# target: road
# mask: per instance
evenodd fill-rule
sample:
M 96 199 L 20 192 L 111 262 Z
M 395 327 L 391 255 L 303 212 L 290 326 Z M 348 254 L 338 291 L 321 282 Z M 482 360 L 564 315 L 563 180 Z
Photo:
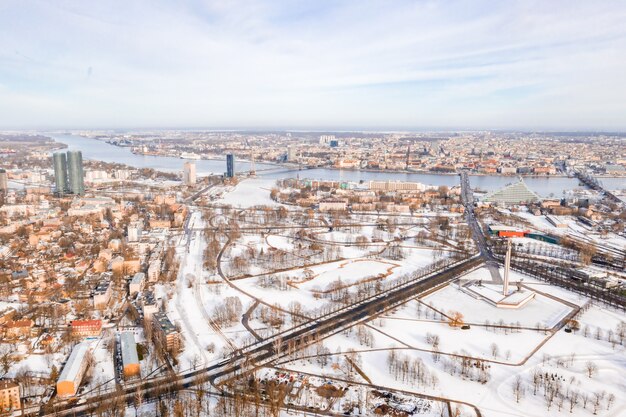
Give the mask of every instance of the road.
M 394 305 L 398 305 L 410 298 L 434 287 L 445 285 L 467 271 L 480 265 L 482 261 L 477 256 L 459 262 L 442 271 L 435 272 L 422 278 L 399 285 L 386 293 L 373 296 L 338 310 L 308 321 L 300 325 L 251 345 L 236 352 L 228 358 L 199 370 L 180 375 L 178 380 L 169 377 L 146 380 L 119 391 L 89 398 L 89 402 L 84 404 L 68 404 L 57 412 L 44 413 L 40 415 L 73 416 L 86 415 L 104 401 L 121 400 L 131 404 L 137 391 L 141 390 L 145 399 L 169 391 L 176 391 L 209 382 L 215 386 L 259 366 L 267 365 L 273 361 L 287 356 L 288 352 L 300 349 L 313 343 L 320 339 L 336 334 Z
M 460 173 L 462 191 L 461 195 L 463 204 L 465 208 L 466 218 L 473 238 L 481 256 L 484 259 L 486 266 L 490 272 L 493 282 L 501 285 L 503 281 L 499 271 L 499 264 L 488 246 L 482 229 L 475 216 L 474 209 L 474 199 L 469 180 L 469 176 L 465 170 Z
M 103 403 L 123 402 L 131 405 L 136 398 L 137 392 L 141 392 L 144 399 L 154 398 L 168 392 L 173 392 L 208 383 L 219 389 L 223 383 L 259 367 L 268 365 L 279 359 L 287 357 L 291 353 L 315 343 L 321 339 L 329 337 L 370 318 L 417 295 L 448 284 L 464 273 L 479 266 L 483 261 L 480 257 L 476 256 L 455 263 L 443 269 L 415 279 L 400 283 L 383 293 L 373 295 L 339 309 L 305 321 L 301 324 L 285 331 L 276 334 L 233 352 L 230 356 L 200 369 L 180 374 L 176 377 L 172 375 L 147 379 L 126 386 L 118 390 L 82 399 L 83 403 L 61 402 L 56 410 L 42 409 L 37 412 L 24 415 L 57 416 L 87 416 Z M 185 246 L 185 256 L 190 252 L 192 235 L 198 233 L 193 226 L 193 215 L 183 227 L 187 238 Z M 481 251 L 482 258 L 490 254 L 485 245 Z

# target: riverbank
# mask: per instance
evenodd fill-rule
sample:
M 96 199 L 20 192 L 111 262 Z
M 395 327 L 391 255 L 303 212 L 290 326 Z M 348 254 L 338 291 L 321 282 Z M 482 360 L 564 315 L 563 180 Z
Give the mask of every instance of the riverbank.
M 259 177 L 267 179 L 300 178 L 304 177 L 321 180 L 361 182 L 374 181 L 395 181 L 418 182 L 433 186 L 459 186 L 459 176 L 454 173 L 442 173 L 403 171 L 344 169 L 332 167 L 313 168 L 298 170 L 298 165 L 290 164 L 270 164 L 256 161 L 255 168 Z M 84 159 L 89 159 L 119 163 L 137 168 L 150 168 L 165 172 L 181 172 L 185 161 L 177 157 L 136 155 L 131 152 L 129 147 L 119 147 L 102 140 L 70 135 L 49 135 L 58 142 L 66 144 L 68 150 L 82 150 Z M 567 191 L 581 187 L 577 179 L 564 176 L 524 176 L 526 184 L 541 197 L 556 198 L 564 196 Z M 471 174 L 472 187 L 490 192 L 499 189 L 515 181 L 516 176 L 486 175 Z M 226 170 L 226 161 L 217 159 L 211 160 L 195 160 L 198 176 L 223 174 Z M 626 182 L 621 178 L 614 179 L 602 178 L 605 188 L 612 190 L 626 188 Z M 245 174 L 251 170 L 250 161 L 236 160 L 235 167 L 237 172 Z

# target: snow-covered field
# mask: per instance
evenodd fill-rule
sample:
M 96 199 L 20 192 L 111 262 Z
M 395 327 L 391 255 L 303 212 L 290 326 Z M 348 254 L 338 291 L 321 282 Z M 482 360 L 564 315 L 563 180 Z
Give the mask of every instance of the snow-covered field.
M 234 191 L 224 194 L 222 198 L 217 201 L 222 204 L 226 204 L 243 208 L 260 205 L 277 206 L 278 204 L 270 198 L 270 191 L 275 185 L 275 180 L 256 178 L 249 178 L 241 181 L 235 187 Z

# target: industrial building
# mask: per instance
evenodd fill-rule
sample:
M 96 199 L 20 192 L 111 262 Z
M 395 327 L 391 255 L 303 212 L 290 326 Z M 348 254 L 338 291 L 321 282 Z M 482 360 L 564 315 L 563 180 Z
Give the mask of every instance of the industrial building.
M 75 396 L 79 387 L 87 367 L 86 357 L 89 349 L 86 343 L 80 343 L 74 347 L 58 379 L 56 387 L 58 396 L 62 397 Z
M 568 226 L 567 222 L 564 221 L 559 217 L 551 215 L 546 215 L 546 220 L 555 227 L 558 228 L 567 228 Z
M 122 358 L 123 368 L 123 373 L 125 378 L 135 377 L 140 375 L 140 367 L 137 350 L 137 347 L 133 332 L 122 332 L 120 338 Z
M 525 231 L 518 228 L 514 227 L 499 225 L 489 225 L 488 230 L 490 235 L 494 235 L 500 237 L 525 237 L 525 235 L 529 233 L 529 231 Z

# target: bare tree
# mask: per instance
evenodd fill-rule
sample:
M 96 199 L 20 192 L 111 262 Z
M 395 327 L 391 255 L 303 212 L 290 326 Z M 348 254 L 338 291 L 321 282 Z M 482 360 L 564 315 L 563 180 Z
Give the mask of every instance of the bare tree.
M 585 364 L 585 368 L 588 376 L 590 378 L 592 378 L 594 374 L 598 371 L 598 367 L 595 363 L 591 361 L 587 361 Z
M 491 353 L 493 357 L 493 358 L 497 358 L 499 354 L 499 348 L 498 346 L 495 342 L 490 345 Z
M 576 390 L 571 390 L 569 394 L 569 403 L 570 407 L 569 410 L 571 414 L 578 403 L 579 401 L 579 392 Z
M 513 383 L 512 382 L 512 387 L 513 393 L 517 403 L 519 403 L 521 399 L 524 396 L 525 392 L 525 387 L 522 381 L 521 375 L 517 375 Z

